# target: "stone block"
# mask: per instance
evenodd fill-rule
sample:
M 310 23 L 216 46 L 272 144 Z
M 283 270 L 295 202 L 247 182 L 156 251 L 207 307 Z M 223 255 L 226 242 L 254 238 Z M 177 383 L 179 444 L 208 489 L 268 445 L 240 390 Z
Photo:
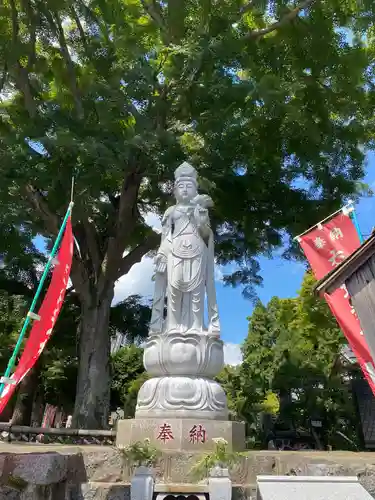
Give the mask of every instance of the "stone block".
M 319 476 L 315 477 L 309 476 L 258 476 L 256 500 L 302 500 L 336 500 L 372 500 L 371 496 L 360 484 L 357 477 L 352 477 L 344 476 L 340 477 L 326 476 Z
M 47 485 L 60 482 L 65 480 L 68 472 L 68 457 L 67 455 L 54 452 L 44 453 L 25 453 L 17 455 L 13 458 L 12 465 L 11 475 L 16 478 L 19 478 L 27 483 L 38 485 Z
M 20 500 L 21 491 L 19 491 L 15 489 L 5 485 L 0 485 L 0 498 L 3 500 Z
M 123 484 L 117 484 L 94 482 L 80 484 L 79 488 L 72 489 L 67 499 L 72 500 L 130 500 L 130 489 L 129 485 Z
M 224 438 L 228 443 L 230 448 L 239 451 L 245 450 L 245 424 L 238 422 L 198 419 L 168 419 L 145 418 L 141 419 L 136 419 L 118 420 L 116 446 L 121 448 L 137 441 L 142 441 L 147 438 L 162 451 L 171 452 L 204 453 L 213 450 L 215 445 L 213 438 Z
M 99 446 L 92 449 L 88 447 L 82 457 L 83 464 L 81 464 L 76 461 L 79 468 L 84 470 L 85 474 L 81 481 L 83 482 L 100 482 L 98 483 L 109 482 L 113 483 L 122 481 L 122 476 L 124 464 L 123 458 L 116 448 L 100 447 Z M 69 479 L 74 479 L 74 476 Z

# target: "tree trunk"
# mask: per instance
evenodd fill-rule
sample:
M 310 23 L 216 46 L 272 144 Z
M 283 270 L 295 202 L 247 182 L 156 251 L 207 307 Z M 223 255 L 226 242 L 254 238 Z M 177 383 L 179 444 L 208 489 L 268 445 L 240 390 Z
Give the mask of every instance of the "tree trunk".
M 107 288 L 106 295 L 97 301 L 93 290 L 92 296 L 82 301 L 82 307 L 79 348 L 79 365 L 75 405 L 72 423 L 72 427 L 90 429 L 104 429 L 108 427 L 109 423 L 110 379 L 110 340 L 108 331 L 110 308 L 114 293 L 114 284 Z
M 11 421 L 11 425 L 24 425 L 29 426 L 31 421 L 31 417 L 34 399 L 35 394 L 38 386 L 39 375 L 40 371 L 38 362 L 30 371 L 26 377 L 21 382 L 18 391 L 17 398 Z
M 42 423 L 44 406 L 45 404 L 43 391 L 42 390 L 38 388 L 34 397 L 33 406 L 32 404 L 31 420 L 31 424 L 30 422 L 31 427 L 40 427 Z

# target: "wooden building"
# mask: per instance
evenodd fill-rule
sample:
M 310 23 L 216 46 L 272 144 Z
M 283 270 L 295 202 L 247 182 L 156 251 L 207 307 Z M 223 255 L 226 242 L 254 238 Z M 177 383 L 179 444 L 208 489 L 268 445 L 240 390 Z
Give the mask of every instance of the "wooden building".
M 375 359 L 375 234 L 373 233 L 359 248 L 316 284 L 314 291 L 317 295 L 331 294 L 337 289 L 345 285 L 350 296 L 351 303 L 359 319 L 362 331 L 373 359 Z M 353 381 L 353 390 L 356 397 L 358 411 L 361 423 L 365 447 L 369 449 L 375 449 L 375 399 L 367 382 L 363 379 Z M 375 372 L 372 365 L 368 364 L 367 368 L 370 375 L 375 381 Z
M 362 331 L 373 359 L 375 359 L 375 234 L 373 233 L 371 237 L 364 242 L 360 247 L 317 283 L 314 292 L 322 296 L 326 293 L 331 294 L 337 289 L 345 285 L 350 296 L 351 303 L 359 319 Z M 375 376 L 375 372 L 371 366 L 371 375 Z

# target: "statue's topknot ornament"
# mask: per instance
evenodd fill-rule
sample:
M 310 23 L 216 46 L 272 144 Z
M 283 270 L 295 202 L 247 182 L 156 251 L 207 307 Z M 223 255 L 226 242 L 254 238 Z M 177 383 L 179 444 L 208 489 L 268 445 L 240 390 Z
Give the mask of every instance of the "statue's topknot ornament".
M 186 180 L 194 181 L 197 186 L 197 172 L 193 166 L 186 162 L 183 162 L 175 171 L 175 183 L 178 184 L 176 183 Z

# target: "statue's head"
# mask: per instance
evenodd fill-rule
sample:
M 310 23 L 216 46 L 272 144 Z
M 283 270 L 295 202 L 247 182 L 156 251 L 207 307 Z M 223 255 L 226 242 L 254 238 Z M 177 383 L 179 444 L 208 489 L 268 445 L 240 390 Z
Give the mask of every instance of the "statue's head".
M 177 202 L 188 202 L 192 200 L 197 194 L 197 171 L 188 163 L 184 161 L 175 171 L 175 194 Z

